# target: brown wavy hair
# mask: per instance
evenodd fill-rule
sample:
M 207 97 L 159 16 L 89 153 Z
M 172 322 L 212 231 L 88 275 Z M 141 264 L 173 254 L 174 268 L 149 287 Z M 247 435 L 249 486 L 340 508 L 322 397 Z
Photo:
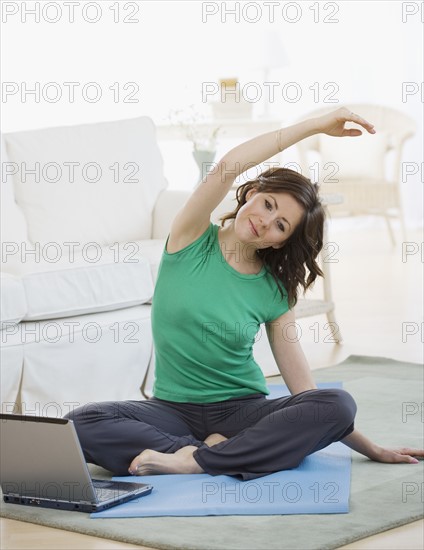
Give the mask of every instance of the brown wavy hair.
M 282 284 L 287 293 L 288 303 L 290 309 L 296 305 L 298 298 L 298 290 L 299 286 L 303 287 L 303 295 L 314 282 L 317 276 L 325 276 L 316 261 L 316 259 L 323 246 L 323 235 L 326 213 L 318 195 L 318 184 L 312 184 L 310 180 L 297 172 L 290 169 L 273 167 L 259 175 L 256 179 L 248 181 L 237 188 L 236 197 L 238 204 L 234 211 L 220 217 L 222 227 L 227 220 L 235 219 L 239 210 L 247 201 L 246 196 L 249 191 L 254 189 L 261 193 L 274 193 L 283 192 L 291 195 L 303 209 L 304 213 L 302 218 L 295 228 L 292 234 L 284 243 L 283 247 L 278 249 L 270 247 L 256 250 L 267 269 L 274 277 L 283 299 L 286 297 L 280 283 Z M 309 272 L 306 276 L 306 267 Z

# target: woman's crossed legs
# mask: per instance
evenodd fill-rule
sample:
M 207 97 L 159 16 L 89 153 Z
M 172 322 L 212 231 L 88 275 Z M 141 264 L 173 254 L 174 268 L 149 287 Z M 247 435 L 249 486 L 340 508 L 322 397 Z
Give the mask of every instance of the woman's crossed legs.
M 353 398 L 345 390 L 335 389 L 309 390 L 296 395 L 274 399 L 266 399 L 263 393 L 216 403 L 197 404 L 169 402 L 155 398 L 144 401 L 102 402 L 79 408 L 66 416 L 73 419 L 87 461 L 100 465 L 118 475 L 127 475 L 130 467 L 132 474 L 141 475 L 160 473 L 202 473 L 231 475 L 247 480 L 263 476 L 276 471 L 294 468 L 300 464 L 304 457 L 345 437 L 352 431 L 356 408 Z M 207 437 L 211 434 L 221 434 L 225 437 Z

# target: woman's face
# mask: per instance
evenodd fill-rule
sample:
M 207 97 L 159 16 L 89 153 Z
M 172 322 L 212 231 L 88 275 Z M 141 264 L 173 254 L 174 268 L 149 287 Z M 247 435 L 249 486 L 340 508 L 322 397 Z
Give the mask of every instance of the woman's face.
M 304 210 L 290 194 L 281 192 L 259 192 L 255 190 L 250 190 L 246 196 L 247 201 L 238 212 L 235 221 L 235 230 L 239 238 L 243 242 L 252 244 L 258 249 L 270 247 L 279 248 L 283 246 L 285 241 L 291 236 L 303 216 Z

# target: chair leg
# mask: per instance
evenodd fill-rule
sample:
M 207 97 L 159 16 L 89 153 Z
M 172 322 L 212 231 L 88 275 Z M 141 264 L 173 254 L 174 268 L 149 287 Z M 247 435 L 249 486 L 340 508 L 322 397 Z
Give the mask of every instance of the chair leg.
M 385 213 L 383 214 L 386 221 L 387 226 L 389 233 L 392 245 L 394 246 L 396 245 L 396 241 L 394 235 L 392 227 L 390 223 L 389 217 L 387 213 Z
M 340 330 L 335 317 L 334 310 L 327 312 L 327 319 L 330 326 L 331 331 L 331 335 L 335 341 L 335 343 L 340 344 L 343 340 Z
M 405 222 L 404 210 L 403 199 L 401 191 L 399 184 L 396 189 L 396 194 L 398 215 L 400 223 L 402 240 L 403 242 L 407 242 L 407 236 Z
M 399 216 L 401 231 L 402 242 L 407 242 L 407 236 L 405 222 L 403 211 L 400 207 L 399 212 Z

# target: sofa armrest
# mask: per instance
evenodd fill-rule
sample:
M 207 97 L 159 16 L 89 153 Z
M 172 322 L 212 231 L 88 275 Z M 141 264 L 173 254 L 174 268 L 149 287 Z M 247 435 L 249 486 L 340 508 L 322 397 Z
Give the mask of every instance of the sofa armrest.
M 190 191 L 178 190 L 169 190 L 165 189 L 159 196 L 154 209 L 153 214 L 152 239 L 166 239 L 170 230 L 172 222 L 176 214 L 182 207 L 188 199 L 191 193 Z M 219 219 L 222 215 L 234 210 L 237 204 L 235 197 L 236 191 L 235 187 L 230 190 L 228 194 L 224 199 L 211 214 L 211 222 L 221 225 Z
M 153 210 L 152 231 L 151 239 L 165 239 L 169 234 L 172 222 L 176 214 L 182 207 L 190 196 L 191 192 L 182 190 L 171 190 L 165 189 L 160 193 Z

